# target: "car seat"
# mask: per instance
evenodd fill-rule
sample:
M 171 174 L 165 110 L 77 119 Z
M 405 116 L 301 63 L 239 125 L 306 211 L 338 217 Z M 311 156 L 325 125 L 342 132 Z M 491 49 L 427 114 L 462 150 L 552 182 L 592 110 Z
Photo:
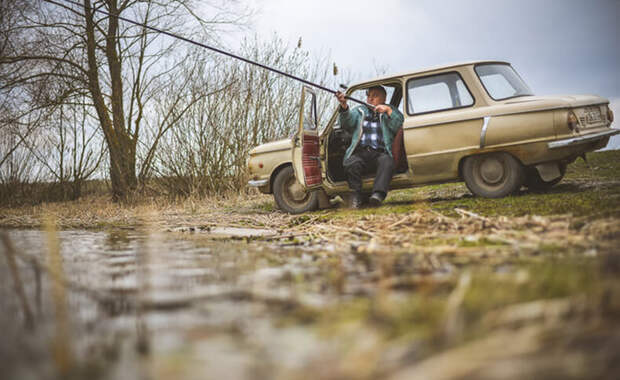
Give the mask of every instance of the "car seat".
M 406 154 L 404 146 L 403 129 L 401 126 L 396 134 L 393 141 L 392 146 L 392 151 L 394 162 L 395 173 L 401 173 L 407 171 L 407 163 Z

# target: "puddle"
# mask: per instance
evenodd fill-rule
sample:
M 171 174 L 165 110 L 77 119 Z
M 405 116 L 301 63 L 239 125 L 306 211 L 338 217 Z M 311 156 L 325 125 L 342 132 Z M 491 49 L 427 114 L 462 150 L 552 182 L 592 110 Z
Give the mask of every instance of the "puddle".
M 223 240 L 232 239 L 249 239 L 273 237 L 277 235 L 277 231 L 270 229 L 244 228 L 238 227 L 202 227 L 184 226 L 170 229 L 171 232 L 191 232 L 189 233 L 197 232 L 202 233 L 211 238 Z
M 270 377 L 301 370 L 308 362 L 321 355 L 330 340 L 320 336 L 310 328 L 280 326 L 281 318 L 302 299 L 313 305 L 327 304 L 335 299 L 312 281 L 318 281 L 316 263 L 308 252 L 294 247 L 281 248 L 266 242 L 249 242 L 242 239 L 275 236 L 274 230 L 241 228 L 212 228 L 204 233 L 204 239 L 184 239 L 176 233 L 147 233 L 133 230 L 106 232 L 80 231 L 62 231 L 58 233 L 66 281 L 67 306 L 70 311 L 66 321 L 71 327 L 68 340 L 77 373 L 91 367 L 100 367 L 101 376 L 122 379 L 136 379 L 152 373 L 167 374 L 178 360 L 185 369 L 181 377 L 196 378 L 208 367 L 212 379 L 220 374 L 228 379 L 255 378 L 256 370 Z M 53 353 L 46 350 L 56 331 L 52 282 L 45 269 L 38 280 L 31 264 L 20 256 L 33 258 L 43 269 L 48 266 L 47 238 L 44 232 L 32 230 L 13 230 L 8 232 L 18 254 L 19 271 L 29 304 L 40 311 L 33 336 L 23 332 L 14 338 L 21 344 L 11 346 L 6 339 L 0 345 L 0 350 L 14 360 L 0 366 L 0 370 L 15 374 L 15 378 L 55 378 Z M 8 311 L 0 321 L 0 328 L 21 331 L 20 306 L 12 291 L 12 279 L 5 264 L 4 251 L 0 255 L 2 309 Z M 148 360 L 139 359 L 140 354 L 133 349 L 143 338 L 148 340 Z M 34 285 L 39 280 L 43 282 L 38 296 Z M 109 357 L 100 351 L 118 352 Z M 33 354 L 39 359 L 29 360 Z

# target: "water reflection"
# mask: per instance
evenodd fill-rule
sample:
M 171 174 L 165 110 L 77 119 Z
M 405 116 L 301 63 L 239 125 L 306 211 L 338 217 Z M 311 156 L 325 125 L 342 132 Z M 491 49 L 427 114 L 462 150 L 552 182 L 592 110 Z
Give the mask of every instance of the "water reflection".
M 291 288 L 296 279 L 312 276 L 318 269 L 302 265 L 309 260 L 297 249 L 280 249 L 273 245 L 205 240 L 198 237 L 180 239 L 177 233 L 153 233 L 138 230 L 88 231 L 58 231 L 59 242 L 65 276 L 61 285 L 66 289 L 70 341 L 74 344 L 71 374 L 79 377 L 96 367 L 96 375 L 131 379 L 151 373 L 153 368 L 168 373 L 167 363 L 179 352 L 193 352 L 189 363 L 196 361 L 208 366 L 213 374 L 228 373 L 233 365 L 239 378 L 246 378 L 258 365 L 256 352 L 277 341 L 290 339 L 286 334 L 277 334 L 273 318 L 279 315 L 295 293 Z M 50 294 L 53 279 L 44 273 L 42 285 L 43 302 L 37 320 L 39 327 L 35 334 L 18 333 L 14 338 L 21 344 L 11 346 L 4 339 L 0 350 L 15 360 L 5 363 L 5 370 L 19 377 L 53 378 L 60 373 L 54 371 L 54 354 L 41 348 L 55 340 L 54 307 Z M 32 258 L 44 272 L 49 269 L 45 232 L 32 230 L 11 230 L 9 236 L 20 256 L 18 263 L 27 298 L 30 302 L 38 298 L 32 269 L 25 258 Z M 23 317 L 12 293 L 6 265 L 3 261 L 1 290 L 3 315 L 0 328 L 16 328 Z M 202 364 L 187 374 L 190 378 L 201 372 Z M 135 356 L 148 354 L 150 358 L 146 365 Z M 259 330 L 261 335 L 254 336 L 252 344 L 242 343 Z M 308 345 L 308 353 L 315 351 L 321 345 Z M 308 340 L 313 334 L 308 331 L 303 333 Z M 35 354 L 38 360 L 29 360 Z

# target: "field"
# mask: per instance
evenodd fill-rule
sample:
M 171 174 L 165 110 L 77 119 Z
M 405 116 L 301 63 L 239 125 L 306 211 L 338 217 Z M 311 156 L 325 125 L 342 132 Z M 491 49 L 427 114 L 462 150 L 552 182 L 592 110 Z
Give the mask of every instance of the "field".
M 116 205 L 104 197 L 0 210 L 0 224 L 6 228 L 1 266 L 3 307 L 11 311 L 0 319 L 0 327 L 11 332 L 15 345 L 0 344 L 0 351 L 13 359 L 0 371 L 18 374 L 104 378 L 129 378 L 133 376 L 193 378 L 200 374 L 206 377 L 307 379 L 427 379 L 614 378 L 620 368 L 620 151 L 597 152 L 570 165 L 563 181 L 546 194 L 526 191 L 503 199 L 477 199 L 460 183 L 391 192 L 382 208 L 351 210 L 341 206 L 296 216 L 276 211 L 272 197 L 253 193 L 206 199 L 146 199 L 129 206 Z M 24 305 L 34 304 L 37 298 L 42 310 L 28 322 L 37 326 L 34 334 L 16 327 L 24 323 Z M 58 281 L 58 267 L 41 252 L 53 245 L 58 236 L 64 281 Z M 43 277 L 43 291 L 28 280 L 30 266 L 38 268 Z M 96 294 L 95 300 L 62 301 L 57 294 Z M 92 310 L 101 326 L 88 328 L 92 321 L 79 310 Z M 123 263 L 101 258 L 122 249 Z M 47 352 L 39 339 L 53 341 L 56 352 Z M 118 319 L 136 319 L 128 327 L 118 328 Z M 64 301 L 69 316 L 54 313 Z M 10 256 L 17 262 L 17 270 L 11 271 Z M 115 273 L 113 277 L 100 277 L 99 271 Z M 38 299 L 49 290 L 49 299 Z M 168 283 L 161 278 L 178 278 Z

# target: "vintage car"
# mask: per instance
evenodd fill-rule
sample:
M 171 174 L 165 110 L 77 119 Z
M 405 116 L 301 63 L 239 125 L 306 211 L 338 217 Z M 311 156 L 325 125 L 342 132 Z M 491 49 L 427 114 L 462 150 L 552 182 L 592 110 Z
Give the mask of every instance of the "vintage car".
M 591 95 L 535 96 L 509 63 L 497 61 L 479 61 L 433 68 L 379 78 L 350 86 L 345 94 L 363 100 L 365 88 L 381 84 L 388 92 L 387 102 L 403 112 L 404 122 L 394 141 L 393 149 L 396 169 L 389 188 L 396 189 L 463 180 L 473 194 L 483 197 L 501 197 L 517 192 L 523 185 L 533 190 L 544 190 L 559 182 L 564 175 L 567 165 L 586 153 L 605 147 L 611 136 L 620 133 L 620 129 L 610 128 L 614 117 L 607 99 Z M 340 128 L 335 99 L 333 113 L 322 128 L 318 126 L 316 93 L 310 87 L 303 87 L 301 97 L 299 130 L 290 138 L 261 145 L 251 150 L 248 165 L 251 178 L 248 185 L 257 187 L 262 193 L 272 193 L 278 206 L 288 213 L 300 213 L 329 205 L 329 198 L 338 195 L 346 195 L 349 191 L 342 162 L 345 151 L 351 142 L 351 135 Z M 369 173 L 364 182 L 364 189 L 371 190 L 375 173 Z

